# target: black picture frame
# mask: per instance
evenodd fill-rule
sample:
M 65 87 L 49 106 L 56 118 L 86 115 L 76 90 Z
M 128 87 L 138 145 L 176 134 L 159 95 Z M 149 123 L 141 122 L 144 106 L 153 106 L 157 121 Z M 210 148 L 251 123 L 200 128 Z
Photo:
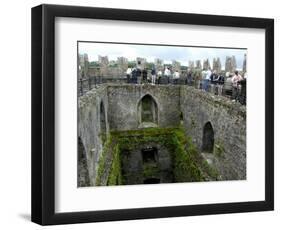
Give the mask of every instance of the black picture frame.
M 170 217 L 243 212 L 274 210 L 274 20 L 270 19 L 239 17 L 179 13 L 146 11 L 119 9 L 53 5 L 40 5 L 32 8 L 32 211 L 32 221 L 42 225 L 65 224 L 91 222 Z M 119 20 L 145 22 L 202 25 L 265 29 L 265 74 L 266 78 L 265 93 L 265 201 L 211 204 L 147 208 L 79 212 L 63 213 L 55 213 L 55 43 L 55 17 L 62 17 Z

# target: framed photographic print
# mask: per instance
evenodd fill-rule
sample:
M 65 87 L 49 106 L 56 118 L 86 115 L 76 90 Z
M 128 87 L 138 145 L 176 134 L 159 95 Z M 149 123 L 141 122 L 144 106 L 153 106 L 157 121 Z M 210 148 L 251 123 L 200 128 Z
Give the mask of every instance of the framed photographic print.
M 106 221 L 229 213 L 273 210 L 274 206 L 274 39 L 274 20 L 268 19 L 134 10 L 53 5 L 40 5 L 32 9 L 32 221 L 42 225 Z

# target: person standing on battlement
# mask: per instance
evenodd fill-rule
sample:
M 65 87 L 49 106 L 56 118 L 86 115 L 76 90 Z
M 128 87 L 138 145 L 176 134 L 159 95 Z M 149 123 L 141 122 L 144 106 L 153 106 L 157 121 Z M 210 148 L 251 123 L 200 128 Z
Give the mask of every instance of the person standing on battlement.
M 157 73 L 157 78 L 158 84 L 161 84 L 162 72 L 159 68 L 159 71 Z
M 206 79 L 205 83 L 206 81 L 205 91 L 209 92 L 207 91 L 209 91 L 209 87 L 212 73 L 210 66 L 206 72 L 206 76 L 205 81 Z
M 237 101 L 238 99 L 238 89 L 239 91 L 238 87 L 239 87 L 238 85 L 239 81 L 243 80 L 242 76 L 241 76 L 237 70 L 236 70 L 234 75 L 231 80 L 232 82 L 232 89 L 233 101 Z
M 186 81 L 187 85 L 191 86 L 192 84 L 192 72 L 193 71 L 189 70 L 188 69 Z
M 131 83 L 136 84 L 137 84 L 137 69 L 134 67 L 132 70 L 132 79 Z
M 126 72 L 127 82 L 128 83 L 132 82 L 131 81 L 131 78 L 132 70 L 129 66 Z
M 152 85 L 155 85 L 156 77 L 156 71 L 153 65 L 151 72 L 151 81 Z
M 176 70 L 173 75 L 173 84 L 178 84 L 178 81 L 180 77 L 180 75 L 178 71 L 179 70 Z
M 141 72 L 142 74 L 141 67 L 141 62 L 139 61 L 138 60 L 136 70 L 137 84 L 141 84 Z
M 206 69 L 203 69 L 202 74 L 202 90 L 206 91 L 207 82 L 206 77 L 207 73 Z
M 194 74 L 195 88 L 198 89 L 202 88 L 201 83 L 202 85 L 202 73 L 198 71 L 197 70 Z
M 215 94 L 218 94 L 218 86 L 219 76 L 216 71 L 215 69 L 211 75 L 210 79 L 211 85 L 211 92 Z
M 166 67 L 164 73 L 165 78 L 167 79 L 168 83 L 170 83 L 170 80 L 171 72 L 169 67 Z
M 224 83 L 224 79 L 225 81 L 223 74 L 221 73 L 219 73 L 218 86 L 218 95 L 222 95 Z
M 146 68 L 144 68 L 142 72 L 143 82 L 143 83 L 147 83 L 148 81 L 147 77 L 148 73 Z

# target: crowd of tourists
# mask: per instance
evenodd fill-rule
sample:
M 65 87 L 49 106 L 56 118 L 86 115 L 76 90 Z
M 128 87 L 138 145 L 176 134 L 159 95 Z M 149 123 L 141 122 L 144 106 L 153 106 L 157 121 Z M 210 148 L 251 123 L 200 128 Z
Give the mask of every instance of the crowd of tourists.
M 245 72 L 242 77 L 237 70 L 232 73 L 226 72 L 228 73 L 222 74 L 223 73 L 218 73 L 214 70 L 213 72 L 210 67 L 208 70 L 203 70 L 201 75 L 202 81 L 201 80 L 202 87 L 201 85 L 202 90 L 206 91 L 207 92 L 212 92 L 216 94 L 221 95 L 223 94 L 223 90 L 226 91 L 230 91 L 231 93 L 231 97 L 234 101 L 238 101 L 242 104 L 246 104 L 246 83 L 247 73 Z
M 239 101 L 243 104 L 247 103 L 246 102 L 246 81 L 247 75 L 245 72 L 242 76 L 237 70 L 233 73 L 222 73 L 224 72 L 217 73 L 217 71 L 210 68 L 205 69 L 201 72 L 188 70 L 184 72 L 183 71 L 173 70 L 169 66 L 165 66 L 163 70 L 159 69 L 157 70 L 153 65 L 150 70 L 147 68 L 141 68 L 140 62 L 133 68 L 129 67 L 126 72 L 127 83 L 134 84 L 142 84 L 146 83 L 154 85 L 157 84 L 184 84 L 189 85 L 202 90 L 206 92 L 211 92 L 218 95 L 223 95 L 223 91 L 230 91 L 232 100 Z
M 127 83 L 139 84 L 146 83 L 151 83 L 152 85 L 159 84 L 163 84 L 166 79 L 165 83 L 170 84 L 178 84 L 178 80 L 180 79 L 180 74 L 178 70 L 176 70 L 172 72 L 170 67 L 165 67 L 164 71 L 159 70 L 157 71 L 154 66 L 150 71 L 150 74 L 148 74 L 148 70 L 147 68 L 143 68 L 143 69 L 137 67 L 131 68 L 129 67 L 126 72 L 127 79 Z

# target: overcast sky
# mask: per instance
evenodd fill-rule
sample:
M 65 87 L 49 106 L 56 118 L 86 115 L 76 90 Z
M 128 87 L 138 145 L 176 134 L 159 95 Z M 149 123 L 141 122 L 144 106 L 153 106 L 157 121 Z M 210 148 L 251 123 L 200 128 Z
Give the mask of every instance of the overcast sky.
M 90 61 L 97 61 L 99 55 L 104 56 L 108 56 L 109 60 L 117 60 L 117 58 L 122 56 L 127 58 L 130 60 L 134 60 L 138 57 L 146 58 L 148 62 L 154 62 L 155 58 L 159 58 L 165 61 L 163 63 L 170 63 L 174 60 L 181 62 L 182 65 L 188 65 L 188 61 L 202 60 L 208 58 L 212 66 L 213 58 L 219 57 L 222 64 L 222 68 L 224 68 L 225 61 L 225 57 L 234 55 L 236 57 L 237 67 L 238 69 L 242 69 L 244 54 L 248 51 L 244 49 L 236 49 L 214 48 L 192 47 L 159 46 L 147 45 L 138 45 L 99 43 L 79 42 L 78 52 L 81 54 L 87 53 Z

